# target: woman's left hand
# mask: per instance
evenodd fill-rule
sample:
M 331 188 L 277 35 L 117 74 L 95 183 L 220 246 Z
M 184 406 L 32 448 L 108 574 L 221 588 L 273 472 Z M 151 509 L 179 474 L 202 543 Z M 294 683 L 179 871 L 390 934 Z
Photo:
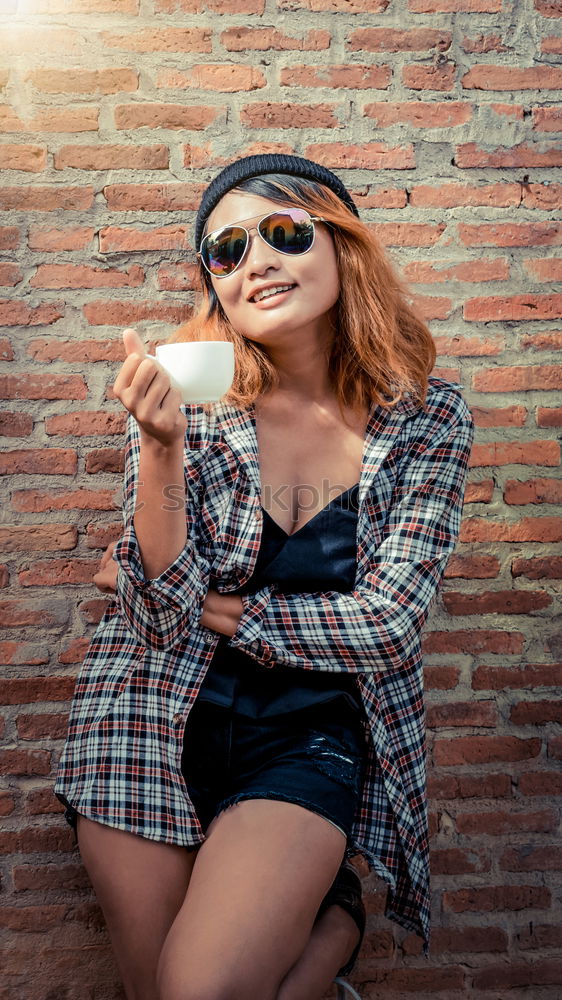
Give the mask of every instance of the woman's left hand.
M 233 636 L 237 629 L 243 609 L 242 599 L 236 594 L 221 594 L 210 588 L 204 602 L 203 611 L 200 621 L 201 625 L 229 637 Z

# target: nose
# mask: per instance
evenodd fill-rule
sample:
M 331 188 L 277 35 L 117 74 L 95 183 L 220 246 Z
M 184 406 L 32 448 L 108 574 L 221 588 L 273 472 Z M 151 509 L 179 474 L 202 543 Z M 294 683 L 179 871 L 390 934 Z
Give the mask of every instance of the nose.
M 271 267 L 275 267 L 278 263 L 278 254 L 259 234 L 256 226 L 248 230 L 249 236 L 249 246 L 247 251 L 245 265 L 250 275 L 257 273 L 262 273 Z

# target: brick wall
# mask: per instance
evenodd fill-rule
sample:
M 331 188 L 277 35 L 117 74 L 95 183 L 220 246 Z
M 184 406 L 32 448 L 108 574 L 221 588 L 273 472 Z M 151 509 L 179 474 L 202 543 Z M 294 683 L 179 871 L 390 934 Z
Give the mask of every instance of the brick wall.
M 0 783 L 2 931 L 7 946 L 2 1000 L 108 1000 L 121 996 L 102 921 L 51 787 L 76 672 L 106 602 L 90 583 L 102 550 L 118 534 L 124 412 L 110 394 L 122 354 L 120 329 L 133 323 L 153 346 L 188 315 L 192 302 L 191 226 L 202 187 L 233 154 L 278 150 L 307 155 L 340 172 L 368 220 L 412 285 L 438 343 L 438 371 L 463 383 L 477 426 L 462 535 L 425 638 L 430 761 L 434 936 L 430 963 L 420 956 L 419 940 L 382 919 L 382 884 L 368 877 L 369 934 L 355 978 L 365 999 L 402 997 L 555 998 L 562 981 L 559 887 L 562 862 L 557 801 L 562 786 L 559 683 L 562 665 L 560 468 L 562 305 L 562 234 L 556 219 L 562 202 L 559 91 L 562 87 L 560 5 L 549 0 L 217 0 L 3 0 L 0 224 L 2 463 L 7 479 L 2 530 Z

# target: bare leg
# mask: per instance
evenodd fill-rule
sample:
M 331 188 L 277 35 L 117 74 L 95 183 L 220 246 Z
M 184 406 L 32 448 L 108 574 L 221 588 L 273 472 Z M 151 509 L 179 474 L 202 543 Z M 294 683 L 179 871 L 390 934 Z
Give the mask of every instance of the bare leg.
M 104 915 L 128 1000 L 153 1000 L 157 997 L 156 972 L 160 952 L 167 934 L 184 900 L 197 851 L 148 840 L 78 816 L 78 836 L 80 853 Z
M 342 967 L 349 959 L 359 939 L 359 930 L 354 920 L 343 908 L 335 905 L 328 908 L 322 916 L 315 924 L 304 952 L 282 982 L 278 995 L 277 1000 L 321 1000 Z
M 212 821 L 195 863 L 187 896 L 165 942 L 160 961 L 158 979 L 160 1000 L 276 1000 L 284 978 L 306 949 L 320 904 L 333 881 L 345 852 L 345 836 L 324 818 L 294 803 L 263 799 L 248 799 L 228 808 Z

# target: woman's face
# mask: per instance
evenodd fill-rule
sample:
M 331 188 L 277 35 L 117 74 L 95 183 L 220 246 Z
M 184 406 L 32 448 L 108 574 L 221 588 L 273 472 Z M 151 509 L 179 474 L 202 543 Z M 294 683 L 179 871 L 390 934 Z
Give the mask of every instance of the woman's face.
M 284 255 L 266 244 L 254 228 L 250 233 L 250 244 L 242 262 L 232 274 L 220 279 L 211 278 L 212 284 L 221 305 L 233 328 L 246 337 L 268 347 L 282 346 L 300 332 L 302 336 L 314 334 L 324 337 L 333 333 L 328 314 L 338 299 L 340 288 L 336 256 L 329 228 L 321 223 L 315 223 L 315 241 L 311 250 L 300 256 Z M 206 229 L 208 233 L 228 225 L 241 223 L 250 231 L 263 216 L 280 209 L 280 204 L 250 193 L 231 191 L 225 195 L 210 215 Z M 269 286 L 291 286 L 289 290 L 255 301 L 253 297 L 259 290 Z

